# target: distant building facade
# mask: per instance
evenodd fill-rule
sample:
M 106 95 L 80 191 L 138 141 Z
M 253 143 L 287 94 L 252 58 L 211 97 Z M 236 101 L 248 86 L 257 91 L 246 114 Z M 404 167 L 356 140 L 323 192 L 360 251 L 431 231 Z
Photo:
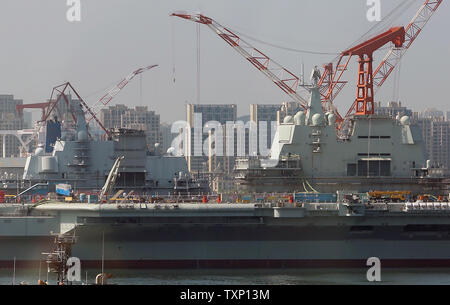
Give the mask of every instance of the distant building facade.
M 299 102 L 293 101 L 289 101 L 291 102 L 284 102 L 282 103 L 280 108 L 277 112 L 277 120 L 278 122 L 282 122 L 286 116 L 293 116 L 299 111 L 304 111 L 304 109 Z
M 197 136 L 202 141 L 194 142 L 195 132 L 194 128 L 195 124 L 195 114 L 201 114 L 201 124 L 202 128 L 207 122 L 214 121 L 218 121 L 223 127 L 228 122 L 235 122 L 237 119 L 237 104 L 186 104 L 186 120 L 190 127 L 187 134 L 186 158 L 188 165 L 188 170 L 192 173 L 223 171 L 231 170 L 234 158 L 222 156 L 210 156 L 203 154 L 203 143 L 210 136 L 207 132 Z M 202 156 L 194 156 L 195 152 L 202 152 Z M 224 138 L 224 145 L 226 142 L 226 132 L 223 132 Z
M 14 99 L 14 95 L 0 95 L 0 130 L 19 130 L 24 128 L 24 117 L 20 116 L 16 108 L 17 105 L 23 105 L 23 100 Z M 15 136 L 11 135 L 2 135 L 0 138 L 0 148 L 2 149 L 0 157 L 16 157 L 20 156 L 20 142 Z
M 261 154 L 260 147 L 264 143 L 261 143 L 261 138 L 260 134 L 263 128 L 260 122 L 266 122 L 266 130 L 267 135 L 265 141 L 267 148 L 271 147 L 273 136 L 276 130 L 273 127 L 271 122 L 278 122 L 278 120 L 282 106 L 281 104 L 250 104 L 250 120 L 256 123 L 258 130 L 258 136 L 257 141 L 258 149 L 258 153 Z
M 119 105 L 110 106 L 106 109 L 102 109 L 100 113 L 100 120 L 103 125 L 106 129 L 118 128 L 122 127 L 121 124 L 121 120 L 122 116 L 129 108 L 126 106 L 122 104 L 117 104 Z
M 443 167 L 450 170 L 450 121 L 446 121 L 443 117 L 432 117 L 424 118 L 422 117 L 416 120 L 417 124 L 420 126 L 422 133 L 423 141 L 425 145 L 425 155 L 426 159 L 430 160 L 433 166 L 438 167 Z
M 422 118 L 429 118 L 433 119 L 434 118 L 439 119 L 445 116 L 443 111 L 438 110 L 434 108 L 428 108 L 420 112 L 419 113 L 419 117 Z
M 162 152 L 165 153 L 171 146 L 172 142 L 176 136 L 176 134 L 171 132 L 171 124 L 163 122 L 163 123 L 160 124 L 160 127 L 162 139 Z

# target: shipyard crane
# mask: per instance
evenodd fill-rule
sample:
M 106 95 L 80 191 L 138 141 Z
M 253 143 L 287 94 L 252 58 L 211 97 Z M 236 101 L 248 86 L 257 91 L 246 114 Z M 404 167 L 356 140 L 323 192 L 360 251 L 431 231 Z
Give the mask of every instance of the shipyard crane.
M 400 61 L 403 56 L 413 43 L 421 32 L 423 28 L 441 4 L 443 0 L 426 0 L 424 3 L 416 13 L 408 25 L 405 29 L 405 41 L 402 48 L 396 48 L 393 44 L 384 58 L 375 70 L 373 74 L 373 81 L 376 88 L 375 92 L 379 89 Z
M 129 82 L 136 76 L 154 68 L 159 66 L 155 64 L 141 68 L 140 68 L 132 72 L 113 87 L 95 103 L 89 108 L 92 110 L 91 117 L 87 120 L 88 124 L 92 119 L 96 119 L 96 115 L 98 114 L 102 107 L 107 105 Z
M 22 114 L 24 109 L 28 108 L 41 109 L 42 113 L 41 120 L 38 121 L 35 127 L 31 132 L 26 134 L 31 134 L 31 137 L 26 140 L 22 145 L 24 147 L 34 140 L 38 138 L 40 130 L 45 126 L 45 123 L 49 118 L 55 109 L 56 109 L 60 117 L 61 115 L 58 107 L 58 103 L 62 97 L 62 99 L 70 113 L 73 119 L 74 123 L 77 123 L 77 119 L 75 114 L 71 107 L 66 91 L 70 90 L 75 93 L 81 104 L 83 109 L 84 107 L 88 113 L 94 114 L 89 107 L 69 82 L 66 82 L 62 84 L 53 88 L 52 91 L 51 96 L 48 102 L 31 104 L 19 105 L 18 104 L 16 108 L 19 114 Z M 104 128 L 100 121 L 96 118 L 97 122 L 103 129 L 109 137 L 109 131 Z M 19 141 L 23 142 L 22 140 Z
M 66 82 L 62 84 L 53 88 L 50 100 L 51 101 L 55 100 L 51 107 L 48 108 L 47 112 L 42 121 L 43 123 L 48 119 L 60 98 L 62 97 L 68 108 L 72 116 L 74 122 L 77 123 L 77 119 L 73 111 L 67 96 L 67 91 L 72 91 L 75 95 L 82 106 L 85 110 L 87 112 L 94 118 L 99 126 L 104 130 L 108 137 L 110 136 L 110 133 L 104 126 L 96 116 L 96 115 L 75 89 L 70 82 Z
M 102 202 L 106 196 L 111 193 L 114 187 L 118 175 L 121 162 L 124 158 L 124 156 L 121 156 L 116 159 L 104 185 L 99 196 L 99 202 Z
M 285 93 L 295 101 L 298 102 L 301 107 L 306 110 L 308 109 L 308 101 L 300 95 L 298 91 L 299 85 L 308 89 L 308 87 L 299 84 L 299 77 L 294 74 L 269 57 L 267 55 L 244 40 L 228 28 L 221 25 L 211 18 L 200 14 L 196 14 L 192 15 L 183 13 L 173 13 L 169 16 L 174 16 L 189 20 L 197 23 L 206 25 L 210 29 L 236 50 L 239 54 L 245 58 L 254 66 L 274 83 Z
M 66 82 L 62 84 L 54 87 L 51 94 L 49 101 L 52 102 L 47 109 L 40 122 L 46 122 L 56 107 L 58 110 L 58 102 L 61 97 L 63 98 L 65 103 L 66 103 L 67 109 L 71 109 L 69 100 L 65 94 L 66 90 L 68 90 L 72 89 L 73 92 L 80 98 L 76 91 L 73 87 L 69 82 Z M 72 111 L 71 114 L 74 121 L 75 122 L 77 122 L 76 116 Z
M 52 103 L 54 102 L 45 102 L 43 103 L 24 104 L 20 104 L 16 105 L 16 110 L 17 110 L 19 115 L 22 116 L 23 114 L 23 110 L 26 109 L 41 109 L 42 113 L 41 118 L 43 121 L 46 113 L 46 109 L 47 109 L 52 106 Z
M 443 0 L 426 0 L 413 17 L 405 29 L 405 36 L 403 44 L 400 46 L 393 43 L 384 58 L 375 70 L 370 76 L 373 87 L 372 93 L 376 93 L 383 84 L 400 61 L 402 57 L 411 46 L 429 20 L 441 4 Z M 324 65 L 324 71 L 319 82 L 320 90 L 323 104 L 328 106 L 336 115 L 336 121 L 339 129 L 343 120 L 353 113 L 353 110 L 358 110 L 356 106 L 357 102 L 354 102 L 344 118 L 339 113 L 333 105 L 334 100 L 348 81 L 341 80 L 342 75 L 347 69 L 351 56 L 345 56 L 343 51 L 335 67 L 332 62 Z
M 108 104 L 130 81 L 136 76 L 158 66 L 159 65 L 152 65 L 146 67 L 137 69 L 131 73 L 114 86 L 95 103 L 90 107 L 81 97 L 70 83 L 71 82 L 67 82 L 61 85 L 54 87 L 51 94 L 50 101 L 56 101 L 54 102 L 49 102 L 50 104 L 42 118 L 42 122 L 45 122 L 49 117 L 57 105 L 57 101 L 62 97 L 68 108 L 71 109 L 68 98 L 66 92 L 68 89 L 75 93 L 76 96 L 80 102 L 86 113 L 87 113 L 91 116 L 85 120 L 88 125 L 90 121 L 95 120 L 98 125 L 102 128 L 108 137 L 110 137 L 110 131 L 106 129 L 97 116 L 102 107 Z M 76 117 L 71 110 L 71 114 L 75 124 L 77 121 Z
M 349 59 L 343 61 L 348 62 L 352 56 L 358 56 L 359 67 L 358 71 L 357 90 L 356 98 L 353 104 L 347 113 L 346 118 L 354 109 L 356 115 L 367 115 L 374 114 L 373 74 L 373 69 L 372 65 L 373 61 L 373 52 L 390 42 L 392 42 L 396 48 L 400 48 L 405 41 L 405 27 L 393 27 L 387 31 L 372 38 L 356 46 L 342 52 L 338 65 L 343 58 L 347 57 Z
M 53 88 L 51 96 L 48 102 L 43 103 L 39 103 L 19 105 L 16 106 L 17 111 L 21 116 L 23 114 L 23 110 L 29 108 L 42 110 L 41 120 L 37 121 L 35 128 L 31 130 L 28 134 L 32 135 L 22 144 L 25 148 L 31 141 L 35 140 L 39 137 L 39 133 L 42 127 L 43 128 L 45 123 L 52 113 L 55 108 L 60 116 L 61 115 L 57 104 L 60 97 L 63 97 L 69 110 L 71 109 L 67 97 L 64 93 L 68 88 L 72 88 L 73 91 L 75 91 L 69 82 L 60 85 Z M 76 121 L 76 117 L 72 111 L 71 112 L 72 117 L 75 123 Z M 57 96 L 58 100 L 53 96 Z M 23 141 L 20 139 L 21 143 Z

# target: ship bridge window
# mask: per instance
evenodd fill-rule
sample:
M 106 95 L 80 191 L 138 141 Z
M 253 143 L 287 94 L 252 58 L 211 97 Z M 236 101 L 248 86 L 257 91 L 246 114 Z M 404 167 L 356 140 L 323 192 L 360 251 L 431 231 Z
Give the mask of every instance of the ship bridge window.
M 370 135 L 370 139 L 389 139 L 392 137 L 390 136 L 371 136 Z M 368 139 L 369 137 L 369 136 L 358 136 L 358 139 Z
M 388 160 L 381 158 L 362 158 L 362 159 L 358 161 L 358 176 L 391 176 L 391 161 L 389 158 Z
M 368 153 L 370 154 L 366 153 L 358 153 L 358 156 L 367 157 L 388 157 L 392 155 L 389 153 Z

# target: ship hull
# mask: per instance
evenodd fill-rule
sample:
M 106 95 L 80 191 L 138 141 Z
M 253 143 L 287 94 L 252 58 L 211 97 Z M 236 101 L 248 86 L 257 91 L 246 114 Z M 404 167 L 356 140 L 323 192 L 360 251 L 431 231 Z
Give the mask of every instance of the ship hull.
M 103 256 L 106 268 L 156 268 L 160 269 L 177 268 L 199 269 L 204 268 L 275 268 L 366 267 L 367 258 L 378 257 L 383 267 L 450 267 L 450 211 L 436 210 L 409 212 L 400 209 L 401 205 L 393 205 L 389 210 L 366 211 L 365 215 L 354 214 L 350 217 L 346 205 L 320 204 L 305 208 L 258 208 L 251 204 L 222 204 L 218 205 L 188 204 L 160 206 L 149 206 L 144 209 L 137 209 L 139 205 L 130 206 L 126 209 L 113 205 L 59 205 L 37 207 L 46 213 L 60 209 L 54 217 L 40 218 L 33 217 L 3 218 L 11 222 L 2 231 L 16 232 L 15 236 L 0 236 L 0 267 L 13 267 L 13 261 L 16 257 L 16 267 L 38 266 L 40 260 L 45 260 L 44 252 L 52 252 L 54 237 L 48 232 L 75 226 L 63 231 L 66 235 L 78 237 L 72 247 L 72 255 L 80 259 L 84 267 L 99 268 Z M 336 206 L 338 210 L 322 210 Z
M 105 239 L 104 246 L 105 265 L 109 268 L 240 268 L 277 268 L 366 267 L 367 258 L 379 257 L 384 267 L 450 267 L 450 236 L 448 232 L 425 232 L 421 231 L 405 232 L 404 226 L 394 226 L 387 228 L 380 226 L 373 226 L 369 231 L 367 226 L 308 226 L 251 224 L 249 225 L 202 225 L 184 226 L 176 225 L 154 226 L 136 225 L 102 226 L 91 226 L 81 227 L 77 230 L 79 238 L 78 242 L 73 248 L 73 255 L 79 257 L 87 267 L 101 266 L 102 244 L 102 235 Z M 363 229 L 352 232 L 352 227 Z

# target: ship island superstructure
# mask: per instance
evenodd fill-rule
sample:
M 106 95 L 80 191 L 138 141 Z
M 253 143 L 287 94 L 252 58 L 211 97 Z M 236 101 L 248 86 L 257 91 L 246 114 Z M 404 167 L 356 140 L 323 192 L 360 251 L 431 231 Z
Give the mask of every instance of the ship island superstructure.
M 409 190 L 415 193 L 426 192 L 443 194 L 447 192 L 443 169 L 431 167 L 425 159 L 424 148 L 420 129 L 411 124 L 411 118 L 407 116 L 394 118 L 385 116 L 369 115 L 354 116 L 344 132 L 337 133 L 335 127 L 335 115 L 331 112 L 324 112 L 321 105 L 319 89 L 316 87 L 311 90 L 308 112 L 300 111 L 293 116 L 286 116 L 278 126 L 271 148 L 270 158 L 249 158 L 237 160 L 235 171 L 240 189 L 247 191 L 262 192 L 268 188 L 275 192 L 311 191 L 311 187 L 320 192 L 350 191 L 357 192 L 366 192 L 372 190 Z
M 95 140 L 90 137 L 88 127 L 85 120 L 85 115 L 80 104 L 72 104 L 77 118 L 76 130 L 74 134 L 61 135 L 55 139 L 50 153 L 46 153 L 43 147 L 38 147 L 35 153 L 27 157 L 22 180 L 28 182 L 24 185 L 31 186 L 40 183 L 46 183 L 50 185 L 48 192 L 54 191 L 54 186 L 61 183 L 69 184 L 79 192 L 98 191 L 102 187 L 115 160 L 120 156 L 125 157 L 119 170 L 119 176 L 116 183 L 116 187 L 128 192 L 132 190 L 137 193 L 154 194 L 195 193 L 208 192 L 208 186 L 205 182 L 194 180 L 189 173 L 184 157 L 180 157 L 168 155 L 151 155 L 147 153 L 145 132 L 140 130 L 114 128 L 110 133 L 110 138 L 105 140 Z M 12 191 L 16 192 L 15 182 Z

